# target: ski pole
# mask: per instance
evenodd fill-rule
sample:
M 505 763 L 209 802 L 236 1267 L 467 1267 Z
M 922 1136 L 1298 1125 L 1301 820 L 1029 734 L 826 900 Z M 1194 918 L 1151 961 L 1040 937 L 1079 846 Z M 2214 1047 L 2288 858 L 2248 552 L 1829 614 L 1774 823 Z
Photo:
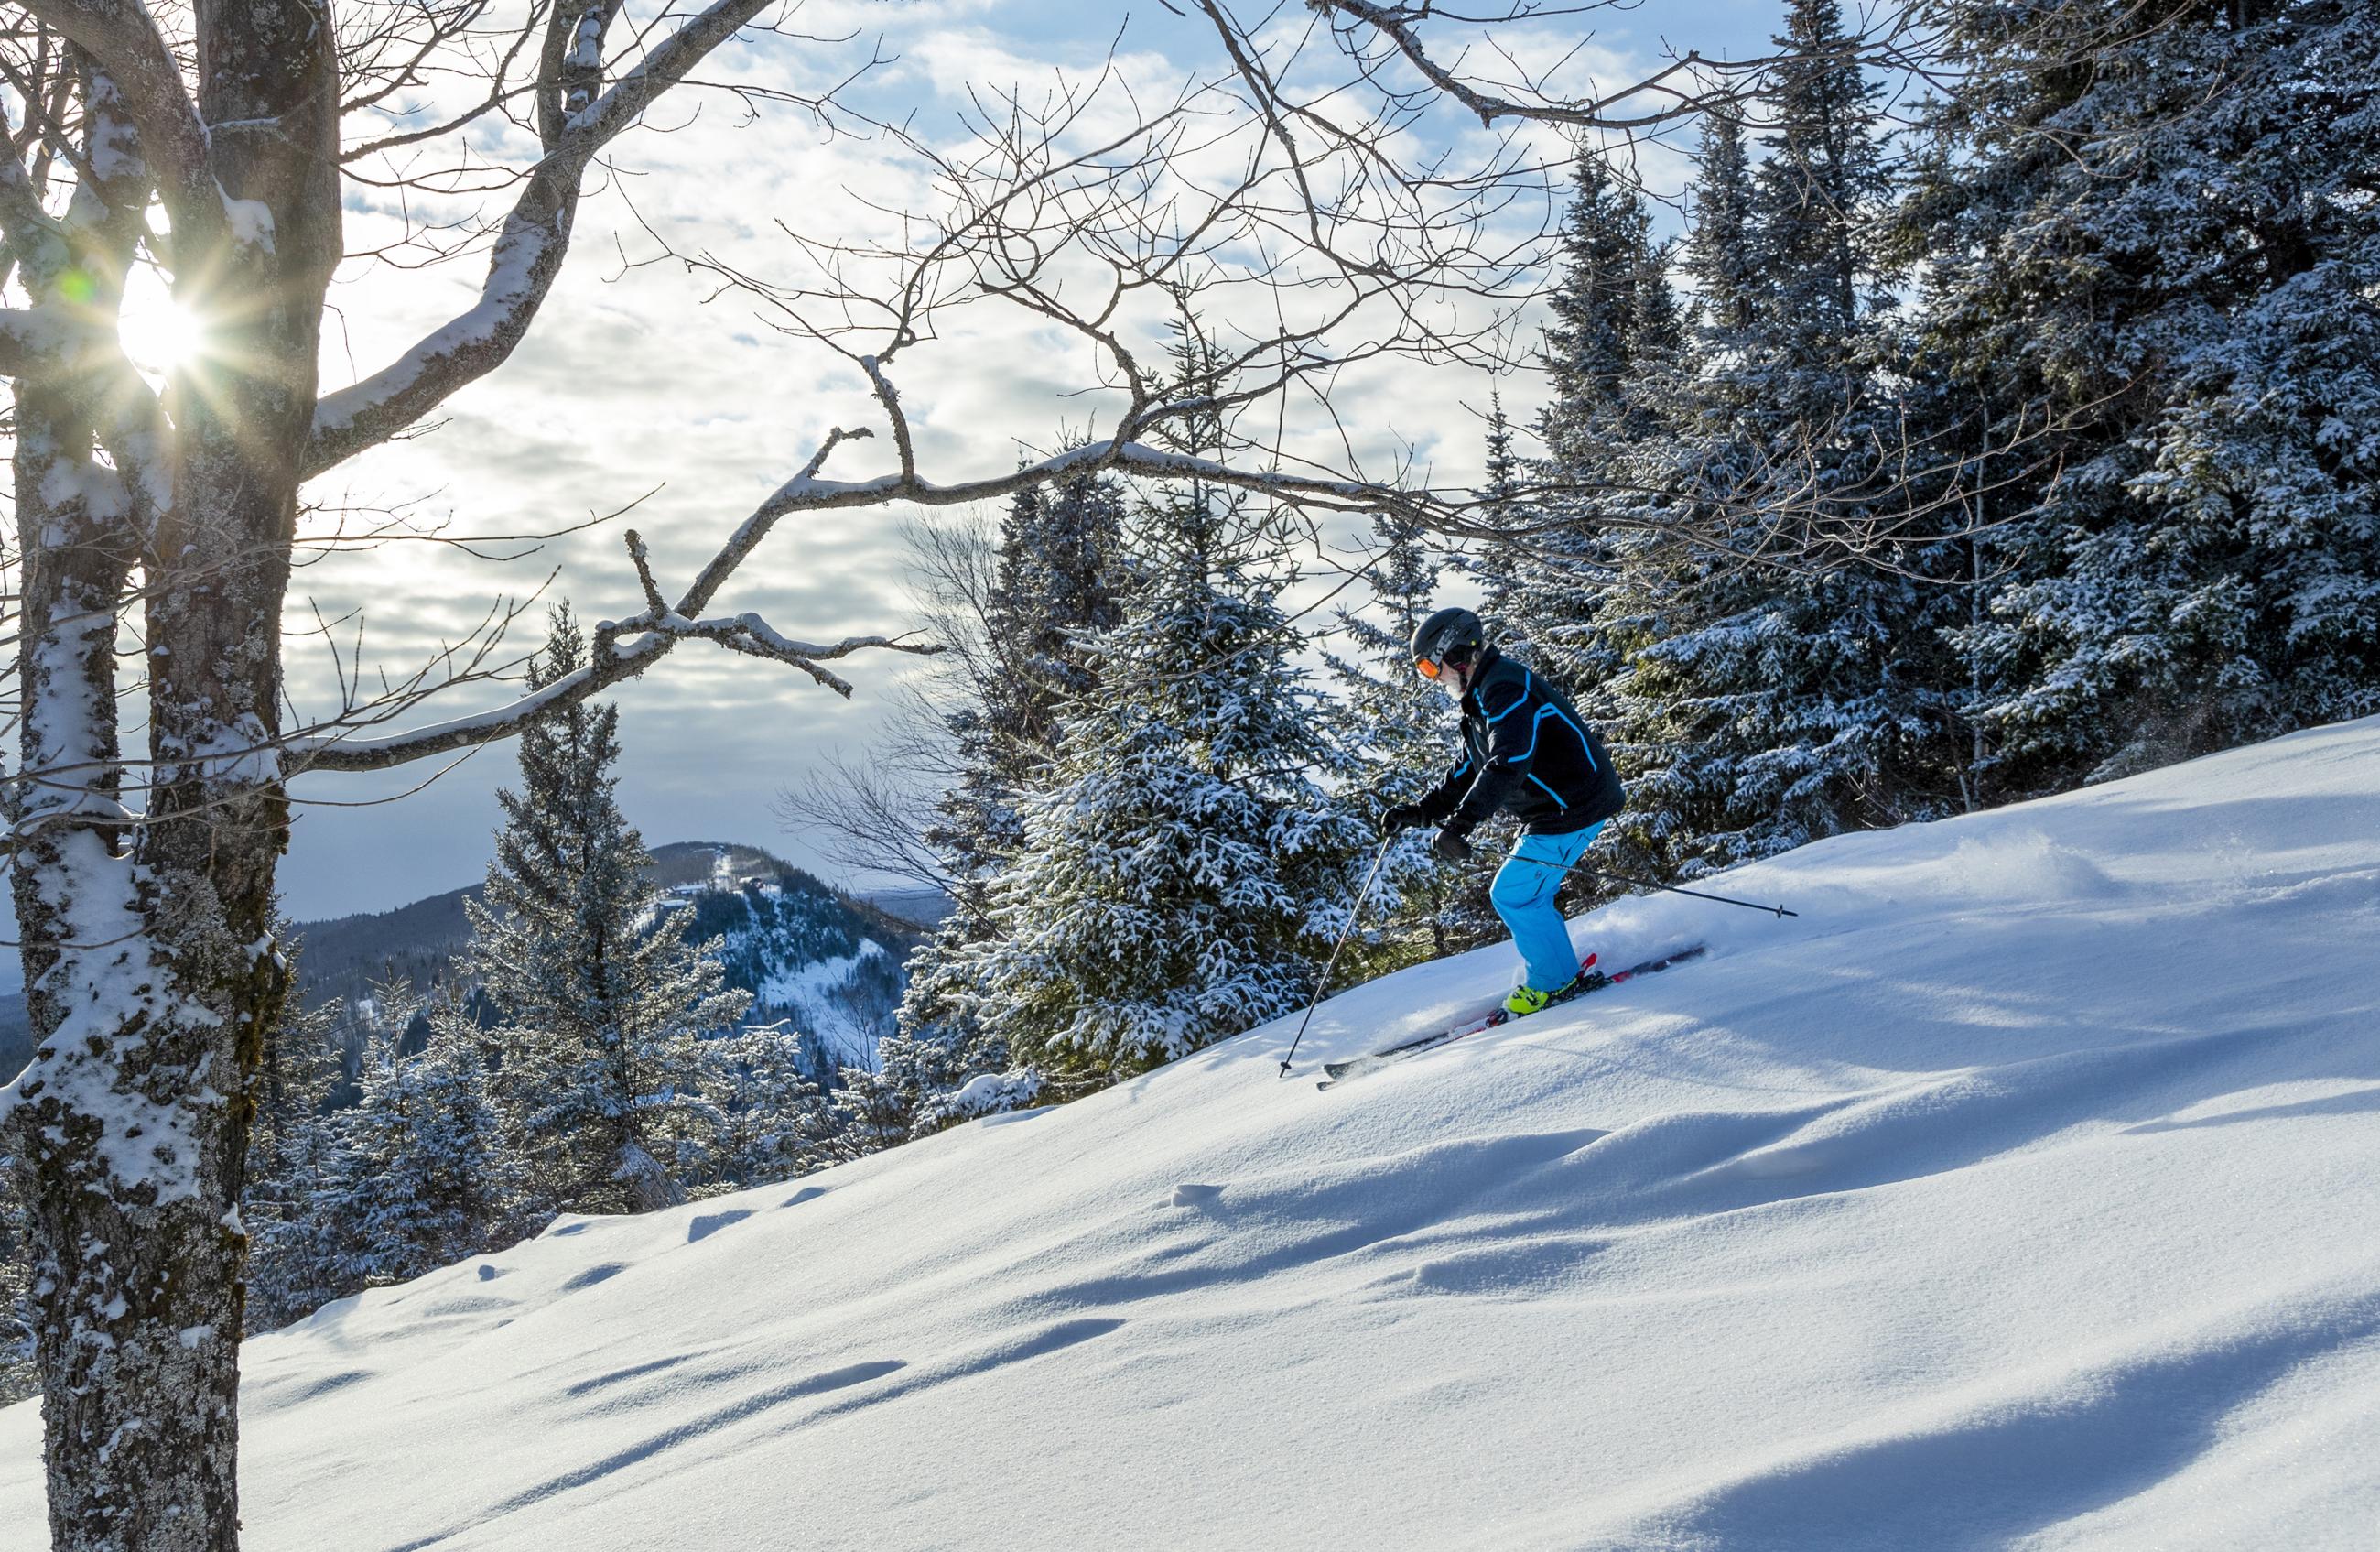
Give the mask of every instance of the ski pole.
M 1349 921 L 1332 949 L 1313 998 L 1310 1002 L 1291 1047 L 1280 1063 L 1280 1075 L 1288 1076 L 1292 1059 L 1314 1012 L 1327 988 L 1331 972 L 1347 938 L 1351 935 L 1369 889 L 1395 839 L 1393 833 L 1385 839 L 1351 907 Z
M 1577 872 L 1639 887 L 1669 891 L 1705 900 L 1772 913 L 1779 917 L 1798 917 L 1799 913 L 1779 905 L 1758 904 L 1640 879 L 1589 866 L 1582 862 L 1560 867 L 1563 874 Z M 1556 863 L 1540 859 L 1520 856 L 1515 852 L 1515 859 L 1544 867 L 1558 867 Z

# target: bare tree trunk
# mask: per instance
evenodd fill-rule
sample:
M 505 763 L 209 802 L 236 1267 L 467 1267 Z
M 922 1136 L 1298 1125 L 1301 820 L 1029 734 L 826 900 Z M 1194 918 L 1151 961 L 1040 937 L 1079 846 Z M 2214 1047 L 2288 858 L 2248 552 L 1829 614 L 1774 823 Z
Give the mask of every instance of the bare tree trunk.
M 112 788 L 36 788 L 23 807 L 52 815 L 16 874 L 36 1043 L 54 1057 L 55 1074 L 28 1087 L 19 1118 L 31 1179 L 52 1538 L 55 1548 L 160 1552 L 237 1546 L 236 1390 L 247 1240 L 237 1212 L 249 1116 L 249 1082 L 287 987 L 271 936 L 274 868 L 286 838 L 286 807 L 270 743 L 279 734 L 280 629 L 303 450 L 312 424 L 322 296 L 340 246 L 331 31 L 295 0 L 243 0 L 237 27 L 201 24 L 200 101 L 226 219 L 177 231 L 176 298 L 215 333 L 208 380 L 177 383 L 166 499 L 129 489 L 144 473 L 108 422 L 107 379 L 67 361 L 20 382 L 17 486 L 27 560 L 24 770 L 115 771 L 115 615 L 137 567 L 146 596 L 152 777 L 135 847 L 103 821 Z M 119 282 L 130 249 L 91 242 L 60 274 Z M 92 1115 L 154 1106 L 155 1128 L 92 1125 Z M 122 478 L 89 458 L 94 438 L 115 444 Z M 58 545 L 58 525 L 89 537 Z

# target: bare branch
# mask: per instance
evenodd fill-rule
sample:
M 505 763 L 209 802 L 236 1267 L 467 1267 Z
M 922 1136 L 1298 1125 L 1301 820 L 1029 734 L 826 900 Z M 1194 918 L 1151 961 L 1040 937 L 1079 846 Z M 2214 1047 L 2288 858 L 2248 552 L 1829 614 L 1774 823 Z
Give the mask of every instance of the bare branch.
M 289 769 L 349 770 L 382 769 L 508 736 L 539 715 L 578 703 L 625 678 L 638 676 L 682 640 L 699 638 L 739 653 L 790 664 L 847 699 L 854 687 L 821 665 L 871 649 L 929 655 L 944 650 L 940 645 L 874 635 L 852 637 L 831 642 L 811 642 L 786 637 L 752 612 L 723 618 L 694 618 L 788 508 L 765 504 L 731 536 L 673 609 L 665 605 L 640 535 L 627 533 L 627 547 L 648 605 L 642 614 L 596 626 L 587 666 L 500 708 L 386 737 L 359 738 L 354 712 L 280 742 Z M 383 722 L 456 685 L 468 676 L 420 676 L 417 688 L 396 697 L 370 722 Z M 795 481 L 813 481 L 827 457 L 840 442 L 867 434 L 835 430 L 823 441 Z
M 625 535 L 625 546 L 635 568 L 650 614 L 657 618 L 667 613 L 667 606 L 651 571 L 648 549 L 640 534 L 636 530 L 628 530 Z
M 542 305 L 567 251 L 585 172 L 599 152 L 634 124 L 661 95 L 682 82 L 707 55 L 771 4 L 773 0 L 718 0 L 651 50 L 611 88 L 596 97 L 603 31 L 616 11 L 616 0 L 601 0 L 583 9 L 558 4 L 548 23 L 539 103 L 543 155 L 525 183 L 495 241 L 477 304 L 425 336 L 395 362 L 349 387 L 322 397 L 315 415 L 315 433 L 302 467 L 310 477 L 395 435 L 433 410 L 456 390 L 491 372 L 510 356 Z
M 225 224 L 225 196 L 210 167 L 207 146 L 208 130 L 183 83 L 182 73 L 148 8 L 138 0 L 27 0 L 26 10 L 93 55 L 121 92 L 127 109 L 140 129 L 143 156 L 156 171 L 177 232 L 217 231 Z

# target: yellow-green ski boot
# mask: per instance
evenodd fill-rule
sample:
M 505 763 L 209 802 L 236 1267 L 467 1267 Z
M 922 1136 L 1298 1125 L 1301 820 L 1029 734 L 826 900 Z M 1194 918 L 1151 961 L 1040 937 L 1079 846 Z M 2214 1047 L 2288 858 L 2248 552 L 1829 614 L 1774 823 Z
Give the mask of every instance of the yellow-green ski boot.
M 1513 989 L 1501 1005 L 1505 1012 L 1512 1018 L 1524 1017 L 1541 1010 L 1554 1001 L 1556 993 L 1537 990 L 1524 984 Z

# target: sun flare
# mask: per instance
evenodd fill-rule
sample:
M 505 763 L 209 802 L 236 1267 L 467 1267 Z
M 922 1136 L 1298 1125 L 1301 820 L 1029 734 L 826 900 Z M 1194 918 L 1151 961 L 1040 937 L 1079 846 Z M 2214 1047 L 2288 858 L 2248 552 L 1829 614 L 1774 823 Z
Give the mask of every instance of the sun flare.
M 163 377 L 203 354 L 206 330 L 199 320 L 176 305 L 162 290 L 152 294 L 132 293 L 127 295 L 119 321 L 119 335 L 128 356 L 142 373 Z

